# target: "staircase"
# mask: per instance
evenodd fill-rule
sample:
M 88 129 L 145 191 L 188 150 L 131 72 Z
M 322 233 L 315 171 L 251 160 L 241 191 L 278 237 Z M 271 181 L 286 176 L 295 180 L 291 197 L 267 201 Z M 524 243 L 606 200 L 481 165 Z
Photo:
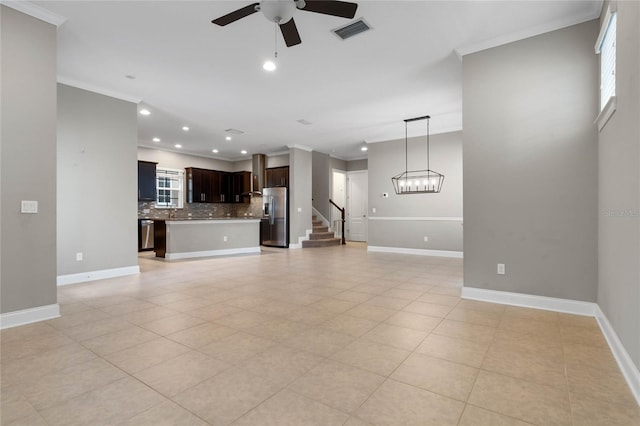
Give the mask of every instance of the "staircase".
M 339 238 L 336 238 L 334 232 L 329 231 L 327 226 L 324 226 L 321 220 L 318 220 L 315 214 L 312 218 L 313 231 L 309 236 L 309 240 L 302 241 L 302 248 L 319 247 L 323 247 L 340 245 L 341 241 Z

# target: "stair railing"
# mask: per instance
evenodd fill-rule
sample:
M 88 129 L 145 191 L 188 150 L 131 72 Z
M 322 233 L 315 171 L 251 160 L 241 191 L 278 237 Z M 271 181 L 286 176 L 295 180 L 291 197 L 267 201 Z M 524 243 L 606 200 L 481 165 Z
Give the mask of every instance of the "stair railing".
M 345 233 L 345 219 L 346 215 L 345 212 L 345 208 L 342 208 L 337 205 L 333 200 L 329 199 L 330 204 L 334 206 L 336 208 L 341 212 L 341 244 L 344 245 L 346 244 Z

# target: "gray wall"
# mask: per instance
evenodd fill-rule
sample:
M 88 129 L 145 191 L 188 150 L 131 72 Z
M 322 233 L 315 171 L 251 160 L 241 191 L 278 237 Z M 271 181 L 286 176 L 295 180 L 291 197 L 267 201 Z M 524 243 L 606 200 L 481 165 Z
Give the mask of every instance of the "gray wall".
M 330 165 L 331 169 L 335 169 L 345 171 L 347 171 L 347 166 L 348 162 L 344 160 L 331 157 L 330 160 Z
M 391 181 L 391 177 L 405 170 L 405 139 L 369 144 L 368 155 L 368 183 L 369 227 L 368 244 L 374 246 L 436 250 L 462 251 L 462 223 L 458 220 L 447 221 L 439 220 L 424 220 L 424 218 L 462 218 L 462 132 L 453 132 L 430 136 L 430 163 L 432 169 L 446 175 L 441 194 L 396 195 Z M 408 148 L 409 158 L 409 170 L 426 169 L 426 137 L 409 138 Z M 424 241 L 424 236 L 428 237 L 428 242 Z M 385 192 L 389 197 L 382 197 Z M 405 218 L 415 218 L 410 221 Z
M 135 104 L 60 84 L 58 88 L 58 245 L 58 276 L 62 275 L 134 266 L 138 265 L 137 252 L 137 108 Z M 76 261 L 76 252 L 82 252 L 84 260 L 80 262 Z
M 184 154 L 174 152 L 157 150 L 143 147 L 137 147 L 137 158 L 140 160 L 155 162 L 162 167 L 177 169 L 183 169 L 188 167 L 192 167 L 216 170 L 225 171 L 232 171 L 251 170 L 251 161 L 248 159 L 249 168 L 236 168 L 233 163 L 228 161 Z M 240 163 L 239 167 L 245 166 L 246 162 L 236 162 Z
M 353 160 L 346 162 L 346 167 L 347 165 L 346 171 L 356 171 L 367 170 L 368 168 L 368 160 L 366 159 L 361 159 L 359 160 Z
M 290 181 L 289 186 L 290 208 L 290 240 L 291 244 L 298 244 L 299 237 L 306 237 L 306 231 L 312 229 L 311 219 L 312 213 L 312 205 L 311 201 L 312 187 L 312 153 L 303 149 L 295 148 L 291 148 L 289 153 Z
M 289 154 L 283 154 L 279 155 L 267 156 L 266 163 L 266 167 L 268 168 L 288 166 L 290 162 Z
M 322 216 L 328 220 L 330 220 L 330 213 L 331 215 L 329 200 L 331 193 L 331 160 L 328 154 L 314 151 L 312 154 L 312 205 Z
M 599 134 L 599 183 L 598 228 L 599 247 L 598 256 L 598 304 L 609 320 L 636 366 L 640 368 L 640 186 L 640 34 L 640 3 L 619 1 L 617 23 L 617 65 L 616 82 L 617 106 L 616 111 Z
M 1 295 L 0 312 L 5 313 L 52 304 L 57 302 L 56 278 L 56 27 L 6 7 L 0 5 L 1 57 L 1 105 L 0 186 L 1 198 L 0 291 Z M 39 202 L 37 214 L 20 214 L 21 200 L 34 200 Z
M 595 20 L 466 56 L 463 60 L 464 197 L 464 286 L 594 302 L 596 298 L 597 260 L 597 135 L 594 123 L 598 106 L 598 62 L 593 47 L 600 27 Z M 506 275 L 496 275 L 496 263 L 506 263 Z

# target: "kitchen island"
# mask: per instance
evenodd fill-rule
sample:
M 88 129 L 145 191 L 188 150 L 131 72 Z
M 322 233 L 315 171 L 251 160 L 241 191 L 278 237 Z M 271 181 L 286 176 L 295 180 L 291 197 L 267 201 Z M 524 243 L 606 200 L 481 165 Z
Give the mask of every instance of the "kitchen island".
M 161 257 L 169 260 L 251 253 L 260 253 L 260 219 L 250 218 L 177 219 L 155 220 L 154 235 L 156 257 Z

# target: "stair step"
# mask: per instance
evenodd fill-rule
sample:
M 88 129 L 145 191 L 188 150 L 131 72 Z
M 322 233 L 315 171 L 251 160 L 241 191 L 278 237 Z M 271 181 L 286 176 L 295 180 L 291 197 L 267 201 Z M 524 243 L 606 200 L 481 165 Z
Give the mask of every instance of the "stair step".
M 315 226 L 322 226 L 323 224 L 323 222 L 319 220 L 312 220 L 312 225 Z
M 327 232 L 315 232 L 309 235 L 310 240 L 329 239 L 335 238 L 335 233 L 330 231 L 325 231 Z
M 328 227 L 326 226 L 313 226 L 312 232 L 315 233 L 322 232 L 326 232 L 328 231 Z
M 337 238 L 331 238 L 329 239 L 321 239 L 307 240 L 302 242 L 302 247 L 305 248 L 322 247 L 335 246 L 340 245 L 341 240 Z

